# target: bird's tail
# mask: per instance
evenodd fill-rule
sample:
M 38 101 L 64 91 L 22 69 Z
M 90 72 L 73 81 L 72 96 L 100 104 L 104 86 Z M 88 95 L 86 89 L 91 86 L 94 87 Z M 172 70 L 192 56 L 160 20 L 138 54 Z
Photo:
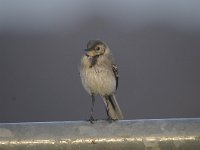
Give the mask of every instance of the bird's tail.
M 107 114 L 111 119 L 116 120 L 123 119 L 123 115 L 121 110 L 118 104 L 114 95 L 113 93 L 112 95 L 106 96 L 103 97 L 103 99 L 107 109 Z

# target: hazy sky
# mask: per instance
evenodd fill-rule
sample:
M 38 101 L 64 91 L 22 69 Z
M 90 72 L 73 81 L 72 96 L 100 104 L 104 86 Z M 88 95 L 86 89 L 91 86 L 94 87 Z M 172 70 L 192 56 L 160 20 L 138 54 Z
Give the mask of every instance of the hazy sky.
M 95 0 L 56 0 L 58 1 L 50 0 L 36 0 L 32 1 L 22 0 L 15 1 L 7 0 L 2 0 L 0 3 L 0 31 L 7 29 L 17 30 L 21 32 L 25 32 L 33 30 L 39 30 L 39 32 L 46 31 L 52 32 L 58 28 L 61 29 L 72 28 L 76 26 L 82 22 L 89 17 L 94 15 L 98 15 L 103 17 L 111 21 L 116 24 L 120 27 L 133 26 L 137 26 L 153 24 L 158 23 L 165 23 L 169 26 L 176 27 L 177 29 L 188 30 L 195 30 L 200 28 L 200 11 L 199 7 L 200 5 L 200 1 L 193 0 L 187 1 L 189 0 L 170 0 L 166 1 L 154 0 L 109 0 L 111 1 L 103 0 L 99 1 Z

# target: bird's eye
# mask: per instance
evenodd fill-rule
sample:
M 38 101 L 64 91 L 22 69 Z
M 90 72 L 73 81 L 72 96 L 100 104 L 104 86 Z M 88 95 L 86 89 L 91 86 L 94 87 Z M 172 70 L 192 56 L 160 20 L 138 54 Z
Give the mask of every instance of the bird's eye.
M 100 49 L 99 45 L 97 48 L 96 46 L 96 50 L 99 51 Z

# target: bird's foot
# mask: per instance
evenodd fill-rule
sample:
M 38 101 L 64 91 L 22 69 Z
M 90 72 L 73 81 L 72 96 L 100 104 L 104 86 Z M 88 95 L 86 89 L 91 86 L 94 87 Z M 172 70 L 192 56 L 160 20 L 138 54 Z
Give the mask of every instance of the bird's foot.
M 90 121 L 91 124 L 94 124 L 94 121 L 97 121 L 97 119 L 93 119 L 95 118 L 91 115 L 89 119 L 87 120 Z
M 108 116 L 106 120 L 110 123 L 111 123 L 117 120 L 118 119 L 114 119 L 109 116 Z

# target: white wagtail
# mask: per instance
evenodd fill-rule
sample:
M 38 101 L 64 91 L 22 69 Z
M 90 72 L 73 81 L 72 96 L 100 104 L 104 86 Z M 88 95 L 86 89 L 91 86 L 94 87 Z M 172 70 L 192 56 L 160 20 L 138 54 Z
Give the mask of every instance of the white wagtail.
M 87 45 L 87 48 L 85 49 L 85 53 L 81 59 L 80 72 L 82 83 L 86 91 L 91 95 L 92 101 L 91 111 L 90 122 L 94 121 L 93 114 L 93 110 L 95 99 L 95 95 L 99 95 L 102 97 L 105 104 L 107 113 L 108 119 L 114 120 L 123 119 L 123 115 L 114 95 L 114 93 L 116 90 L 118 86 L 118 70 L 113 58 L 112 54 L 107 44 L 99 40 L 90 40 Z

